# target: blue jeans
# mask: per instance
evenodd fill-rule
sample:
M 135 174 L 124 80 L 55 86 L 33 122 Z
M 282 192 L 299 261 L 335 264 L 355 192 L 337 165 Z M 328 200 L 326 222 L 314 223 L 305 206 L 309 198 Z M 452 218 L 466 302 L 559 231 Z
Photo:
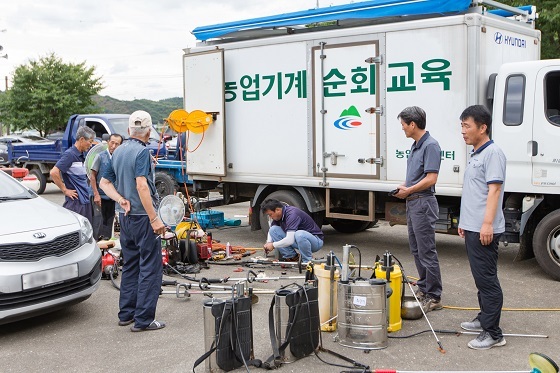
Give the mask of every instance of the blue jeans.
M 121 249 L 123 253 L 124 261 L 122 273 L 119 304 L 120 310 L 118 315 L 120 321 L 135 320 L 135 328 L 146 328 L 155 318 L 156 308 L 162 283 L 162 275 L 163 269 L 161 251 L 161 239 L 153 231 L 147 215 L 126 215 L 119 213 L 119 219 L 121 226 L 120 239 Z
M 304 230 L 297 230 L 295 233 L 295 242 L 290 246 L 277 249 L 283 258 L 291 258 L 297 255 L 295 248 L 299 250 L 302 258 L 302 262 L 308 262 L 312 260 L 312 253 L 316 252 L 322 248 L 323 244 L 323 240 L 312 234 Z M 273 242 L 279 241 L 286 237 L 286 233 L 278 226 L 271 226 L 269 232 L 271 238 Z

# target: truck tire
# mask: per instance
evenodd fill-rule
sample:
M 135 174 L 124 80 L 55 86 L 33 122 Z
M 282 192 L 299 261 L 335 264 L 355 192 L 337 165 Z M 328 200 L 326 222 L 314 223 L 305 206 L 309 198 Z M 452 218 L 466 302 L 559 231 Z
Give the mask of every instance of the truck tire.
M 38 194 L 42 194 L 45 190 L 47 182 L 46 177 L 38 168 L 34 168 L 29 171 L 29 174 L 34 176 L 38 179 L 39 183 L 39 187 L 35 192 Z
M 174 195 L 178 188 L 176 181 L 168 174 L 164 172 L 156 172 L 155 177 L 155 186 L 160 198 L 162 198 L 168 195 Z
M 361 232 L 367 229 L 372 227 L 377 222 L 362 221 L 342 219 L 338 219 L 330 222 L 331 226 L 338 232 L 348 234 Z
M 538 223 L 533 236 L 533 248 L 536 259 L 542 269 L 555 280 L 560 281 L 560 208 L 551 212 L 547 215 Z
M 298 208 L 304 211 L 309 214 L 308 210 L 303 199 L 300 194 L 294 191 L 290 190 L 278 190 L 269 195 L 264 199 L 275 199 L 279 201 Z M 269 217 L 265 214 L 261 212 L 259 206 L 259 216 L 261 228 L 265 234 L 265 237 L 268 233 L 269 227 Z

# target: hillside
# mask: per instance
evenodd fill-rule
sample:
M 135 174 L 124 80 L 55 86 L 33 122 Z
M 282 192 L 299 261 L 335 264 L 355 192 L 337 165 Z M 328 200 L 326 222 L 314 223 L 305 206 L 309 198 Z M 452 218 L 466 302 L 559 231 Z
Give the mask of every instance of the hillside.
M 129 114 L 137 110 L 145 110 L 151 114 L 153 123 L 163 123 L 164 119 L 168 117 L 170 113 L 174 110 L 183 108 L 183 99 L 179 97 L 170 98 L 157 101 L 142 99 L 130 101 L 123 101 L 107 96 L 101 96 L 97 95 L 93 97 L 98 109 L 98 111 L 102 113 L 120 113 Z

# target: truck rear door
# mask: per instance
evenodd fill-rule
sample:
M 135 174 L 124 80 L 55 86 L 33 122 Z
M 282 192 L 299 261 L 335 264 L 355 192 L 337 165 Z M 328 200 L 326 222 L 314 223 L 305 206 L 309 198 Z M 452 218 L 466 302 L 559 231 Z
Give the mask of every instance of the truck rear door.
M 226 176 L 225 136 L 224 75 L 223 50 L 219 49 L 206 52 L 185 54 L 183 61 L 184 77 L 184 108 L 189 113 L 195 110 L 199 110 L 209 113 L 215 113 L 213 123 L 201 134 L 190 132 L 187 138 L 187 150 L 186 154 L 187 168 L 189 174 L 198 174 L 202 173 L 207 175 Z
M 355 42 L 346 42 L 339 40 L 317 40 L 312 48 L 313 88 L 313 116 L 315 144 L 314 148 L 315 164 L 320 166 L 316 168 L 316 175 L 321 175 L 323 168 L 330 177 L 345 177 L 379 179 L 381 162 L 379 150 L 379 110 L 373 111 L 379 107 L 379 74 L 373 59 L 379 55 L 379 43 L 375 35 L 369 35 L 369 41 Z

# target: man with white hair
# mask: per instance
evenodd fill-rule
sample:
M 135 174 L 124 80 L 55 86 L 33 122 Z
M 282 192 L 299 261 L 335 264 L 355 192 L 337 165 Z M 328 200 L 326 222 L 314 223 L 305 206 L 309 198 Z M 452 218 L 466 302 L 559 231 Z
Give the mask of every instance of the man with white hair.
M 150 153 L 146 146 L 152 125 L 151 114 L 140 110 L 131 114 L 128 129 L 130 138 L 114 151 L 111 163 L 101 179 L 100 186 L 107 196 L 117 202 L 117 210 L 121 227 L 120 240 L 124 261 L 120 292 L 118 322 L 119 327 L 135 323 L 131 328 L 133 332 L 157 330 L 165 327 L 165 323 L 155 320 L 155 313 L 162 282 L 161 242 L 159 235 L 165 233 L 165 226 L 156 213 L 159 199 L 155 186 L 155 171 Z
M 93 224 L 93 212 L 90 197 L 90 188 L 88 181 L 85 165 L 85 157 L 84 153 L 88 151 L 94 142 L 95 133 L 92 129 L 82 126 L 77 129 L 74 145 L 65 151 L 54 167 L 50 170 L 50 175 L 53 181 L 63 193 L 65 197 L 64 207 L 81 215 L 87 218 Z

